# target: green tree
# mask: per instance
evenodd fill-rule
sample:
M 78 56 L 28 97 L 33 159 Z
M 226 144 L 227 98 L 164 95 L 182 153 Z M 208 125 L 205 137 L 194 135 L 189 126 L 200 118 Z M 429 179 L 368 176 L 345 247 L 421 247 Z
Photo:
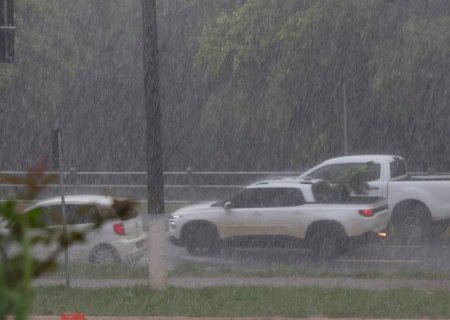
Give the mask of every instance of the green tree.
M 218 15 L 214 23 L 207 25 L 203 31 L 195 61 L 197 66 L 207 71 L 210 81 L 217 84 L 202 110 L 203 126 L 216 128 L 218 140 L 228 128 L 233 128 L 238 138 L 221 138 L 230 140 L 240 160 L 249 162 L 256 158 L 254 153 L 265 152 L 264 147 L 256 150 L 247 159 L 241 153 L 249 154 L 245 137 L 287 159 L 284 165 L 314 162 L 319 158 L 343 154 L 342 114 L 343 85 L 346 84 L 349 115 L 350 152 L 388 152 L 401 153 L 412 159 L 427 148 L 427 140 L 434 139 L 432 149 L 446 150 L 449 141 L 436 134 L 440 129 L 431 134 L 427 133 L 427 126 L 433 126 L 433 119 L 443 119 L 438 123 L 446 123 L 444 114 L 448 93 L 448 76 L 442 71 L 448 69 L 448 20 L 450 5 L 444 1 L 372 1 L 358 0 L 264 1 L 248 0 L 231 13 L 224 12 Z M 432 112 L 431 119 L 423 116 L 424 108 Z M 412 134 L 403 139 L 403 129 Z M 386 142 L 386 133 L 394 139 Z
M 373 84 L 377 98 L 381 105 L 387 127 L 385 134 L 396 138 L 391 142 L 393 146 L 404 153 L 412 154 L 411 159 L 417 163 L 428 162 L 432 164 L 445 163 L 450 146 L 450 132 L 447 124 L 449 120 L 448 105 L 450 98 L 450 78 L 446 70 L 450 69 L 450 15 L 440 13 L 443 15 L 429 17 L 411 14 L 402 29 L 402 35 L 400 39 L 394 39 L 383 44 L 378 50 L 378 59 Z
M 346 82 L 351 89 L 349 103 L 355 107 L 364 102 L 365 93 L 368 89 L 369 45 L 365 36 L 369 24 L 367 16 L 375 6 L 373 1 L 255 1 L 249 0 L 231 14 L 221 13 L 213 24 L 204 29 L 196 59 L 197 66 L 205 68 L 219 87 L 212 93 L 202 113 L 204 126 L 238 127 L 238 136 L 246 136 L 247 128 L 265 128 L 257 132 L 263 146 L 266 142 L 289 159 L 286 164 L 300 163 L 323 156 L 342 153 L 342 139 L 336 139 L 336 132 L 342 132 L 342 85 Z

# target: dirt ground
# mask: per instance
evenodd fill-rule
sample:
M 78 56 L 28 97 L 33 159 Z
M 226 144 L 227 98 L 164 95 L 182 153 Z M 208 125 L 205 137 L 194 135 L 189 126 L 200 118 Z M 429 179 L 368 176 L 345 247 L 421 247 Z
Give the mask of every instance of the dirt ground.
M 90 316 L 86 315 L 84 320 L 292 320 L 295 318 L 272 317 L 242 317 L 238 318 L 228 317 L 108 317 Z M 61 320 L 61 316 L 34 316 L 31 320 Z M 314 317 L 312 318 L 304 318 L 310 320 L 325 320 L 329 319 L 336 320 L 348 320 L 349 318 L 334 318 Z M 373 320 L 370 318 L 351 318 L 353 320 Z M 375 320 L 389 320 L 387 319 L 372 319 Z M 432 319 L 435 320 L 445 320 L 443 319 Z M 300 320 L 296 317 L 295 320 Z M 395 319 L 398 320 L 403 320 L 401 319 Z M 417 320 L 422 320 L 420 319 L 414 319 Z
M 90 316 L 86 315 L 84 320 L 210 320 L 273 320 L 293 320 L 294 318 L 272 317 L 252 317 L 248 318 L 244 317 L 237 318 L 227 317 L 167 317 L 108 317 Z M 62 319 L 58 316 L 34 316 L 31 320 L 59 320 Z M 310 320 L 325 320 L 329 319 L 336 320 L 348 320 L 349 318 L 319 318 L 315 317 L 313 318 L 304 318 Z M 351 318 L 353 320 L 371 320 L 373 319 L 367 318 Z M 375 319 L 378 320 L 388 320 L 386 319 Z M 443 319 L 432 319 L 435 320 L 445 320 Z M 419 318 L 414 320 L 420 320 Z M 403 320 L 401 319 L 395 319 L 398 320 Z M 294 319 L 298 320 L 299 318 Z

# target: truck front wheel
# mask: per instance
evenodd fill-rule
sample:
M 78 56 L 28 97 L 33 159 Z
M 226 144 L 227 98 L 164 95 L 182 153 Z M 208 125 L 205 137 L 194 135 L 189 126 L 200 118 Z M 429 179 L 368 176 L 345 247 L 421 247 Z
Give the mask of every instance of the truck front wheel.
M 432 221 L 428 208 L 422 203 L 415 201 L 407 201 L 399 204 L 395 209 L 393 217 L 394 230 L 397 238 L 401 244 L 410 245 L 416 245 L 426 243 L 431 239 Z
M 307 236 L 307 240 L 312 251 L 312 256 L 315 258 L 328 260 L 333 259 L 340 255 L 344 251 L 344 247 L 345 233 L 342 228 L 334 223 L 324 222 L 320 222 L 322 223 L 317 223 L 310 227 Z
M 220 243 L 218 234 L 216 228 L 211 224 L 203 222 L 196 222 L 188 225 L 183 229 L 183 237 L 185 241 L 187 250 L 191 255 L 196 256 L 210 256 L 216 254 L 220 251 Z

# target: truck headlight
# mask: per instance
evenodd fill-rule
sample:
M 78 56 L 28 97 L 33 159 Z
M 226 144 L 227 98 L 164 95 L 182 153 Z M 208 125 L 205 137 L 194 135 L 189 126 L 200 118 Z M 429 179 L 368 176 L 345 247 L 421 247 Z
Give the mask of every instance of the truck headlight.
M 176 222 L 180 217 L 181 219 L 181 215 L 171 215 L 169 218 L 169 226 L 173 228 L 175 228 L 176 224 Z

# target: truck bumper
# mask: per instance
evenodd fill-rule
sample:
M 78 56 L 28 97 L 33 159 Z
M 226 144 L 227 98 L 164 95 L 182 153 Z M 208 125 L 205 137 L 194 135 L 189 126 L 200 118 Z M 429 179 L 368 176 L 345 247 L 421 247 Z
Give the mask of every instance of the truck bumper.
M 170 243 L 176 246 L 184 246 L 184 242 L 177 238 L 173 236 L 170 236 L 169 239 Z

